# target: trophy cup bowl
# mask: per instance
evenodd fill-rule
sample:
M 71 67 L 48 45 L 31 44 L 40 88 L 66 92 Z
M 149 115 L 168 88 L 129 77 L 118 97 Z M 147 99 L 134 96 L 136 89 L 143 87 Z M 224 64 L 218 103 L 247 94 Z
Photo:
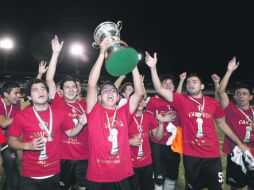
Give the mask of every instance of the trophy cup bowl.
M 118 21 L 116 25 L 114 22 L 107 21 L 102 23 L 98 26 L 97 27 L 94 32 L 94 41 L 92 45 L 95 48 L 99 48 L 101 43 L 106 37 L 110 37 L 113 41 L 107 46 L 105 54 L 105 66 L 106 70 L 110 75 L 115 76 L 120 76 L 126 74 L 130 72 L 134 69 L 138 62 L 138 55 L 137 51 L 133 48 L 128 46 L 126 42 L 120 40 L 120 31 L 122 27 L 122 22 Z

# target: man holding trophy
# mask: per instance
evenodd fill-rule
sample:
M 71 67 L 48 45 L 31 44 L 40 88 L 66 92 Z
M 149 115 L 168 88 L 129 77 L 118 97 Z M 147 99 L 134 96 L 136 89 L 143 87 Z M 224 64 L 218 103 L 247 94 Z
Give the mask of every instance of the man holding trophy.
M 109 49 L 115 38 L 107 35 L 104 39 L 100 40 L 100 53 L 95 64 L 92 68 L 89 75 L 87 91 L 87 112 L 89 136 L 88 140 L 89 142 L 89 160 L 88 165 L 87 178 L 90 182 L 89 190 L 130 190 L 127 178 L 133 174 L 128 133 L 128 127 L 132 118 L 132 114 L 136 109 L 143 94 L 143 89 L 139 72 L 136 66 L 132 71 L 134 87 L 135 89 L 134 93 L 130 98 L 127 104 L 120 108 L 117 108 L 117 103 L 119 99 L 119 96 L 116 88 L 112 82 L 106 82 L 100 87 L 99 94 L 101 97 L 99 102 L 97 102 L 97 97 L 98 93 L 97 88 L 97 84 L 105 58 L 107 59 Z M 106 34 L 101 35 L 105 36 Z

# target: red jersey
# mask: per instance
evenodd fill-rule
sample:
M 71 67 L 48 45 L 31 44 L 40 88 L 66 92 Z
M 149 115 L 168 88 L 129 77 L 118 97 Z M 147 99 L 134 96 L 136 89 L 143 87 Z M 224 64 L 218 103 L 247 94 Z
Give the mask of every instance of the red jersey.
M 143 112 L 143 119 L 140 115 L 140 117 L 135 116 L 136 120 L 135 122 L 134 118 L 131 122 L 129 129 L 129 137 L 130 139 L 135 136 L 139 136 L 141 132 L 143 141 L 142 145 L 143 155 L 138 156 L 139 147 L 137 146 L 129 146 L 131 147 L 131 151 L 132 161 L 133 167 L 141 167 L 146 166 L 152 163 L 152 159 L 150 145 L 150 131 L 157 128 L 157 123 L 152 113 L 144 111 Z M 140 130 L 139 125 L 142 126 L 142 131 L 138 131 Z M 142 123 L 141 121 L 142 119 Z
M 252 107 L 247 110 L 241 110 L 235 105 L 231 102 L 230 102 L 228 106 L 224 109 L 226 121 L 237 137 L 250 148 L 251 152 L 253 152 L 254 150 L 254 129 L 253 131 L 254 123 L 253 125 L 254 116 L 253 114 L 254 108 Z M 225 135 L 223 147 L 222 151 L 226 154 L 229 154 L 232 149 L 234 148 L 235 144 L 226 136 Z M 248 117 L 250 118 L 248 120 L 247 116 Z
M 61 130 L 67 130 L 71 129 L 74 124 L 72 120 L 68 117 L 66 111 L 55 108 L 51 108 L 53 117 L 52 136 L 52 142 L 46 142 L 46 153 L 47 157 L 43 160 L 39 160 L 40 155 L 41 151 L 29 151 L 24 150 L 22 155 L 21 168 L 22 168 L 21 173 L 22 176 L 31 177 L 39 177 L 52 175 L 56 174 L 60 172 L 60 144 Z M 47 133 L 36 116 L 33 110 L 33 106 L 29 106 L 15 115 L 14 120 L 8 131 L 8 135 L 15 137 L 23 136 L 23 142 L 31 142 L 34 138 L 43 137 L 47 138 Z M 48 108 L 46 111 L 38 111 L 39 115 L 44 122 L 50 123 L 50 112 Z
M 175 109 L 171 106 L 172 104 L 164 99 L 156 95 L 149 100 L 147 104 L 146 109 L 151 112 L 155 115 L 156 114 L 156 110 L 158 110 L 158 112 L 164 116 L 166 112 L 170 113 L 174 113 L 176 114 L 176 118 L 172 122 L 175 126 L 179 126 L 180 124 L 179 116 L 178 115 Z M 151 141 L 155 143 L 160 144 L 166 145 L 167 142 L 169 138 L 172 134 L 171 133 L 167 131 L 168 122 L 164 122 L 163 127 L 164 125 L 164 132 L 163 137 L 159 142 L 152 134 L 151 139 Z
M 203 98 L 191 98 L 187 95 L 173 93 L 173 105 L 176 109 L 179 115 L 181 123 L 183 135 L 183 154 L 192 156 L 196 157 L 207 158 L 211 158 L 220 157 L 219 143 L 217 134 L 215 128 L 215 123 L 214 119 L 220 118 L 224 118 L 224 112 L 222 108 L 215 99 L 207 96 L 203 96 Z M 198 129 L 198 118 L 203 120 L 202 125 L 203 137 L 197 137 Z M 201 115 L 199 108 L 203 103 L 203 111 Z
M 0 145 L 6 141 L 1 128 L 0 129 Z
M 88 130 L 86 126 L 85 126 L 79 134 L 75 137 L 68 137 L 64 132 L 62 133 L 61 142 L 61 159 L 68 160 L 87 160 L 88 158 Z M 56 92 L 56 94 L 52 103 L 52 107 L 56 107 L 67 111 L 69 116 L 74 122 L 76 124 L 78 123 L 78 119 L 79 115 L 82 115 L 86 108 L 86 103 L 85 99 L 82 99 L 74 103 L 66 103 L 62 97 L 60 97 Z
M 10 105 L 6 105 L 3 103 L 3 99 L 1 97 L 0 106 L 0 115 L 2 115 L 7 118 L 13 118 L 18 111 L 20 111 L 20 102 L 18 102 L 15 104 Z M 4 135 L 5 138 L 7 138 L 7 134 L 6 131 L 7 131 L 9 127 L 7 127 L 0 130 L 1 135 L 0 136 Z M 3 143 L 6 141 L 4 138 L 1 150 L 3 150 L 7 148 L 8 147 L 7 143 Z
M 88 121 L 89 137 L 89 158 L 87 175 L 87 179 L 97 182 L 116 182 L 133 175 L 133 170 L 131 158 L 129 141 L 128 132 L 128 127 L 132 118 L 129 109 L 129 102 L 120 108 L 116 111 L 105 108 L 97 102 L 91 112 L 87 116 Z M 117 138 L 117 141 L 118 152 L 113 149 L 115 144 L 112 142 L 116 142 L 112 140 L 110 135 L 111 131 L 114 131 L 114 139 Z

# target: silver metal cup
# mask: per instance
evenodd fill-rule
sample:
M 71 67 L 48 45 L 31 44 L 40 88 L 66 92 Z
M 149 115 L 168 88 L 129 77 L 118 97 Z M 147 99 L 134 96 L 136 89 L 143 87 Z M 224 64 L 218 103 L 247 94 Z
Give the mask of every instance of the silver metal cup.
M 143 156 L 144 154 L 142 145 L 143 143 L 143 138 L 142 141 L 140 145 L 139 146 L 138 152 L 137 156 Z
M 95 43 L 94 41 L 92 45 L 94 48 L 98 48 L 100 47 L 100 43 L 107 37 L 111 37 L 114 40 L 120 40 L 120 31 L 122 27 L 122 21 L 119 21 L 116 23 L 109 21 L 101 23 L 99 26 L 96 27 L 96 28 L 93 35 Z
M 122 23 L 123 22 L 119 21 L 116 23 L 108 21 L 102 23 L 98 26 L 96 28 L 93 35 L 94 41 L 91 45 L 95 48 L 99 48 L 101 46 L 101 42 L 106 38 L 110 38 L 113 40 L 107 46 L 105 52 L 105 66 L 108 73 L 113 76 L 118 76 L 126 74 L 132 71 L 138 63 L 138 54 L 136 50 L 131 47 L 128 46 L 126 42 L 122 41 L 120 38 L 120 31 L 122 27 Z
M 40 154 L 38 159 L 40 160 L 44 160 L 48 158 L 46 151 L 46 144 L 45 145 L 43 149 L 43 150 L 40 151 Z M 45 138 L 43 138 L 43 141 L 46 143 L 47 141 L 47 139 Z

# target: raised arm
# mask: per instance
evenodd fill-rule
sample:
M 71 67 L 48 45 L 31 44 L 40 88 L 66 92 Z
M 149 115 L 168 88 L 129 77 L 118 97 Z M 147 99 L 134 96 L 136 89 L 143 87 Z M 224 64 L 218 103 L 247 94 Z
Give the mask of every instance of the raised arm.
M 239 61 L 238 63 L 235 57 L 232 57 L 234 58 L 230 60 L 227 67 L 227 70 L 223 78 L 220 83 L 219 87 L 218 92 L 219 101 L 223 108 L 226 108 L 228 106 L 229 102 L 229 98 L 226 92 L 226 88 L 228 84 L 228 82 L 233 72 L 238 68 L 239 64 Z
M 115 86 L 118 90 L 119 88 L 126 77 L 126 75 L 121 75 L 121 77 L 120 75 L 114 83 Z
M 214 83 L 215 93 L 215 98 L 219 103 L 218 91 L 220 83 L 220 77 L 216 74 L 212 74 L 211 77 Z
M 48 68 L 46 65 L 47 65 L 47 62 L 45 61 L 40 61 L 38 71 L 37 77 L 35 78 L 40 79 L 42 79 L 42 77 L 46 72 Z
M 133 69 L 132 73 L 133 77 L 134 90 L 134 94 L 131 96 L 130 97 L 130 113 L 133 113 L 136 109 L 140 101 L 140 100 L 144 93 L 142 84 L 141 79 L 137 66 Z
M 144 78 L 145 76 L 144 75 L 140 75 L 142 84 L 143 92 L 144 93 L 143 96 L 146 101 L 147 99 L 147 94 L 146 89 L 144 83 Z
M 64 42 L 59 42 L 58 38 L 56 35 L 55 38 L 51 41 L 52 49 L 52 54 L 51 59 L 49 63 L 48 70 L 46 74 L 46 81 L 49 88 L 49 96 L 50 98 L 54 97 L 54 96 L 56 92 L 56 85 L 54 79 L 58 57 L 60 53 Z
M 101 44 L 100 51 L 100 53 L 97 59 L 90 72 L 88 80 L 87 93 L 87 98 L 86 96 L 87 104 L 87 113 L 90 113 L 97 101 L 97 84 L 99 79 L 102 66 L 104 61 L 105 55 L 105 50 L 107 46 L 107 45 L 113 40 L 109 38 L 105 38 Z
M 157 53 L 154 53 L 154 57 L 153 57 L 147 52 L 146 51 L 146 56 L 145 61 L 146 59 L 146 64 L 150 67 L 152 79 L 153 85 L 155 89 L 155 91 L 163 97 L 168 101 L 171 102 L 173 101 L 173 95 L 171 91 L 163 88 L 161 84 L 161 82 L 158 76 L 156 65 L 157 63 Z
M 181 73 L 179 77 L 180 77 L 180 80 L 176 90 L 176 92 L 180 94 L 181 92 L 182 94 L 182 89 L 185 78 L 186 80 L 187 72 L 182 72 L 184 73 Z
M 228 136 L 238 147 L 239 145 L 239 147 L 242 151 L 243 152 L 247 149 L 248 149 L 234 133 L 231 129 L 226 123 L 224 118 L 222 118 L 214 120 L 216 121 L 216 125 L 222 130 L 224 134 Z

